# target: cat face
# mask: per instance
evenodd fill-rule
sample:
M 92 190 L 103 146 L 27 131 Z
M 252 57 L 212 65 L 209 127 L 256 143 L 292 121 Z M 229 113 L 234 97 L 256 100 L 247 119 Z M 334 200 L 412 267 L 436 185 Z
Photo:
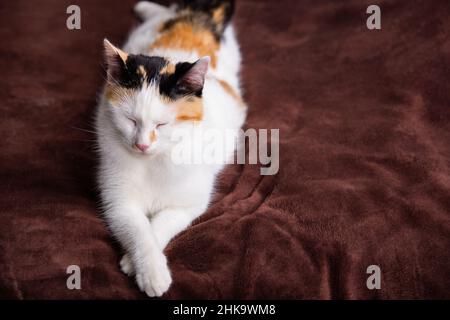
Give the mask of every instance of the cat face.
M 197 121 L 201 121 L 203 117 L 203 105 L 202 94 L 205 77 L 209 63 L 209 57 L 203 58 L 194 63 L 183 62 L 185 63 L 172 64 L 164 58 L 128 54 L 113 46 L 106 38 L 104 42 L 108 77 L 105 92 L 105 96 L 109 104 L 112 123 L 121 142 L 129 151 L 138 154 L 145 155 L 165 152 L 172 146 L 171 137 L 174 130 L 180 129 Z

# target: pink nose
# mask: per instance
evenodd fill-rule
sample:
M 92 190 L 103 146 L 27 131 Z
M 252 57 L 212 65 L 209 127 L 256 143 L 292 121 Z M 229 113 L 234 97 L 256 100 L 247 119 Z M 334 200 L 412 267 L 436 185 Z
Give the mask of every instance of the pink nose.
M 142 144 L 138 144 L 136 143 L 135 145 L 137 148 L 143 152 L 145 152 L 149 147 L 149 145 Z

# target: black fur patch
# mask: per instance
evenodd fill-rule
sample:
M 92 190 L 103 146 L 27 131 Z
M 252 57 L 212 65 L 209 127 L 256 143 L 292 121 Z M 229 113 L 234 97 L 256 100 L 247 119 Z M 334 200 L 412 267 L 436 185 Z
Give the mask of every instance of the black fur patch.
M 135 88 L 137 89 L 141 87 L 143 82 L 146 81 L 150 82 L 158 80 L 159 73 L 168 63 L 168 61 L 160 57 L 150 57 L 142 55 L 129 55 L 125 63 L 117 56 L 119 68 L 113 73 L 114 80 L 118 82 L 119 85 L 128 88 Z M 141 67 L 145 72 L 143 75 L 140 71 Z
M 184 0 L 182 8 L 188 8 L 193 11 L 202 12 L 206 13 L 210 15 L 217 9 L 223 6 L 225 11 L 225 24 L 227 24 L 231 19 L 234 12 L 235 6 L 235 0 Z
M 180 22 L 187 22 L 191 24 L 199 26 L 212 32 L 217 40 L 220 41 L 223 36 L 225 28 L 230 22 L 234 12 L 235 5 L 233 0 L 185 0 L 179 10 L 179 16 L 168 21 L 163 26 L 162 30 L 168 30 L 174 25 Z M 223 23 L 217 24 L 213 19 L 213 15 L 215 11 L 222 7 L 224 11 Z
M 202 94 L 202 90 L 194 90 L 180 81 L 187 72 L 193 67 L 194 63 L 178 63 L 175 67 L 175 72 L 172 74 L 165 73 L 161 74 L 161 70 L 168 65 L 168 61 L 161 57 L 157 57 L 141 55 L 135 55 L 129 54 L 125 64 L 118 55 L 117 67 L 112 75 L 115 83 L 126 88 L 140 90 L 144 82 L 151 83 L 159 87 L 160 94 L 174 100 L 190 95 L 200 97 Z M 145 72 L 144 75 L 140 70 L 141 67 Z
M 183 97 L 190 95 L 200 97 L 202 96 L 202 89 L 198 90 L 194 90 L 189 86 L 184 84 L 180 81 L 187 72 L 192 68 L 194 64 L 185 62 L 176 64 L 175 73 L 168 75 L 166 74 L 161 76 L 160 84 L 159 85 L 161 94 L 173 100 L 176 100 Z

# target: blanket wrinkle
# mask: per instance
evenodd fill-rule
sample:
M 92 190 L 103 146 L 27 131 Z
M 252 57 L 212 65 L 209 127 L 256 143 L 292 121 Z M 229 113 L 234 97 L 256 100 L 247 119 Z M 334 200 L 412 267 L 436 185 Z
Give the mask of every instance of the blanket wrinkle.
M 232 207 L 237 207 L 241 210 L 239 214 L 246 213 L 250 214 L 258 210 L 259 207 L 266 203 L 275 187 L 275 176 L 263 176 L 255 187 L 252 192 L 247 198 L 238 200 L 234 203 Z M 264 190 L 258 190 L 262 188 Z

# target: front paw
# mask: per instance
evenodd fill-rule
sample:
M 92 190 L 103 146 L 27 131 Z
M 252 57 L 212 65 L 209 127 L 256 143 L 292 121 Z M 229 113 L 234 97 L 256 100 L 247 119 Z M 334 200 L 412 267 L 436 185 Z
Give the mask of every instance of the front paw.
M 159 297 L 163 295 L 169 288 L 172 281 L 170 273 L 165 256 L 162 253 L 155 258 L 151 259 L 147 259 L 136 271 L 136 281 L 141 291 L 146 293 L 150 297 Z
M 135 274 L 134 266 L 132 261 L 129 255 L 128 254 L 124 254 L 120 262 L 120 265 L 122 272 L 126 274 L 127 276 L 131 276 Z

